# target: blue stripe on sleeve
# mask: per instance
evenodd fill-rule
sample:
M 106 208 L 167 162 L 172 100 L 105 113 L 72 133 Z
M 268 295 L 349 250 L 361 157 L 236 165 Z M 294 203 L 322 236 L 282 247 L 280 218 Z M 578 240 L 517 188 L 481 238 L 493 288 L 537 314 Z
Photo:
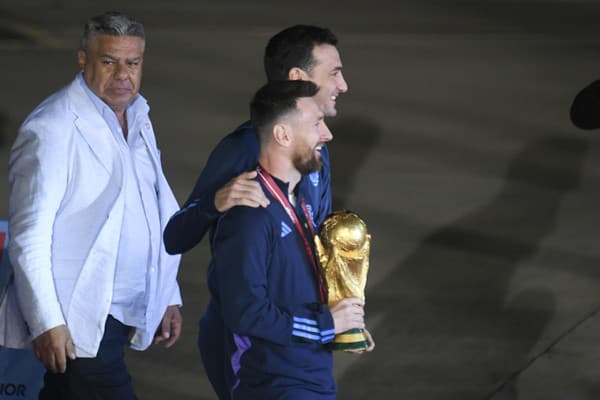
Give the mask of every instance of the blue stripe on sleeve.
M 331 336 L 326 336 L 321 338 L 321 343 L 324 344 L 329 342 L 333 340 L 334 339 L 334 335 L 329 335 Z
M 293 319 L 294 323 L 295 322 L 316 326 L 318 325 L 316 320 L 313 320 L 305 318 L 298 317 L 294 316 Z
M 334 329 L 332 329 L 325 331 L 321 331 L 321 336 L 327 336 L 332 335 L 336 332 L 335 331 Z
M 292 333 L 295 336 L 317 341 L 321 341 L 321 340 L 320 336 L 314 335 L 311 334 L 303 331 L 293 330 Z
M 305 331 L 314 333 L 319 334 L 322 336 L 323 336 L 323 334 L 318 328 L 300 324 L 296 323 L 294 323 L 293 326 L 293 328 L 298 329 Z

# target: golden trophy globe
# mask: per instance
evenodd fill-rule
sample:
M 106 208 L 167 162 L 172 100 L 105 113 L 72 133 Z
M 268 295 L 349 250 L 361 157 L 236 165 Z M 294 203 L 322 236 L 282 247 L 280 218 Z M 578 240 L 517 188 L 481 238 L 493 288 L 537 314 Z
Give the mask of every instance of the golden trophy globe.
M 364 294 L 369 266 L 369 257 L 371 236 L 368 234 L 365 222 L 356 214 L 350 211 L 342 210 L 330 214 L 319 227 L 315 240 L 316 251 L 327 282 L 328 292 L 328 303 L 330 307 L 345 298 L 352 297 L 365 298 Z M 334 340 L 328 345 L 330 349 L 347 351 L 364 350 L 369 345 L 362 329 L 352 329 L 335 336 Z

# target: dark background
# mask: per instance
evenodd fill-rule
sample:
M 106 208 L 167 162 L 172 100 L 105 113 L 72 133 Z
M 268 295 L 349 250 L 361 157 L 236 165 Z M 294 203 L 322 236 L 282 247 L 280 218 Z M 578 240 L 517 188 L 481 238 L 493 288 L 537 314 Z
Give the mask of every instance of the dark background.
M 0 0 L 0 157 L 5 164 L 19 124 L 35 105 L 71 80 L 77 72 L 75 52 L 85 19 L 112 8 L 128 12 L 144 21 L 148 35 L 142 92 L 149 100 L 166 173 L 181 204 L 186 199 L 208 155 L 218 140 L 247 118 L 249 98 L 264 81 L 261 57 L 268 37 L 291 24 L 306 23 L 327 26 L 336 33 L 350 91 L 338 99 L 338 117 L 328 121 L 335 137 L 331 146 L 335 207 L 354 209 L 366 220 L 373 238 L 367 297 L 368 325 L 378 344 L 374 354 L 335 356 L 340 399 L 597 399 L 600 395 L 600 325 L 596 311 L 600 301 L 600 212 L 600 132 L 576 130 L 568 121 L 568 109 L 577 90 L 600 76 L 600 3 L 593 1 L 560 1 L 458 0 L 305 2 L 247 1 L 120 1 Z M 181 340 L 169 352 L 157 347 L 143 353 L 129 351 L 128 360 L 140 399 L 213 399 L 196 347 L 197 321 L 207 301 L 205 277 L 209 256 L 205 242 L 183 257 L 179 278 L 183 292 L 185 327 Z M 7 167 L 0 169 L 0 216 L 7 216 Z

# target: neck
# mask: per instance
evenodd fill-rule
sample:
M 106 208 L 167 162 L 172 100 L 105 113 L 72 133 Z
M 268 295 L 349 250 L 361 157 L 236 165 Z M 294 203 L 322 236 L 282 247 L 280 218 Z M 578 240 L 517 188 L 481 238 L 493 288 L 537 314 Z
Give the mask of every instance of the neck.
M 266 149 L 261 149 L 261 153 L 259 158 L 259 162 L 267 171 L 271 175 L 288 184 L 288 192 L 292 193 L 301 178 L 300 174 L 293 165 L 291 161 L 283 155 L 277 152 L 271 152 Z

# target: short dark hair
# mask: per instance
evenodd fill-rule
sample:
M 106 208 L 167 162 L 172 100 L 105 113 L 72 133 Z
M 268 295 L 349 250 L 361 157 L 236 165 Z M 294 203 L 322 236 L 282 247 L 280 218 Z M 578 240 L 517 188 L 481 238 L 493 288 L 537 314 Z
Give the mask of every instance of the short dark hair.
M 274 80 L 287 80 L 290 69 L 297 67 L 309 72 L 314 68 L 313 48 L 316 46 L 326 44 L 337 46 L 338 40 L 336 36 L 328 29 L 307 25 L 297 25 L 287 28 L 273 36 L 269 41 L 265 49 L 264 64 L 266 74 L 269 81 Z
M 113 11 L 109 11 L 88 20 L 84 27 L 84 31 L 81 40 L 81 49 L 86 50 L 88 49 L 89 42 L 92 37 L 99 34 L 102 34 L 114 36 L 134 36 L 145 40 L 145 33 L 143 24 L 130 16 L 120 12 Z
M 250 110 L 251 122 L 262 144 L 266 143 L 267 139 L 270 135 L 272 127 L 281 118 L 297 110 L 296 105 L 298 99 L 304 97 L 312 97 L 317 93 L 319 89 L 317 85 L 310 81 L 295 80 L 291 81 L 287 80 L 278 80 L 276 81 L 270 81 L 258 90 L 254 96 L 250 104 Z

